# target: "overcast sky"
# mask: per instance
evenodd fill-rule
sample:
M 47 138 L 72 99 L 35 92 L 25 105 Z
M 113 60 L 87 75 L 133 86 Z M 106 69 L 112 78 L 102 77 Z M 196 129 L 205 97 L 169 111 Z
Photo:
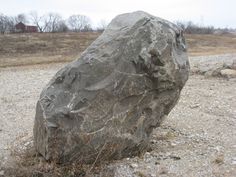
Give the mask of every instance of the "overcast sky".
M 216 27 L 231 27 L 236 28 L 236 0 L 0 0 L 0 13 L 3 13 L 7 15 L 16 15 L 20 13 L 28 13 L 31 11 L 36 11 L 40 14 L 44 14 L 48 12 L 54 12 L 59 13 L 65 18 L 66 18 L 73 14 L 80 14 L 88 16 L 92 21 L 94 26 L 102 20 L 106 20 L 108 22 L 117 15 L 123 13 L 141 10 L 145 11 L 153 15 L 161 17 L 171 21 L 188 21 L 190 20 L 196 23 L 203 25 L 212 25 Z

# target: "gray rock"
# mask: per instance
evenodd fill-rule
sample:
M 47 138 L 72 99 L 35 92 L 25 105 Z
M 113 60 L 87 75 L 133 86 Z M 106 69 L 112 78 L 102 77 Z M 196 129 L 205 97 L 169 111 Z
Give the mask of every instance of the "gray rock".
M 222 77 L 222 76 L 227 78 L 229 76 L 229 78 L 235 77 L 233 76 L 233 72 L 232 70 L 236 70 L 236 55 L 234 54 L 225 54 L 223 55 L 219 55 L 205 56 L 191 57 L 190 59 L 191 69 L 191 73 L 195 74 L 199 74 L 203 75 L 207 77 Z M 228 72 L 230 68 L 231 71 L 229 72 L 232 74 L 224 74 L 225 71 Z M 222 70 L 226 70 L 222 72 L 221 73 Z M 223 72 L 223 76 L 222 74 Z
M 0 172 L 0 176 L 4 176 L 4 171 L 2 169 Z
M 134 156 L 144 152 L 148 147 L 149 136 L 153 128 L 159 126 L 163 119 L 177 103 L 181 90 L 188 78 L 189 70 L 189 64 L 185 46 L 185 42 L 181 29 L 169 22 L 143 12 L 138 11 L 133 13 L 123 14 L 116 17 L 109 25 L 102 35 L 95 41 L 84 51 L 79 59 L 69 64 L 58 72 L 41 93 L 40 98 L 37 104 L 34 128 L 34 141 L 37 151 L 47 159 L 53 160 L 59 163 L 71 162 L 90 163 L 97 163 L 103 160 L 119 159 Z
M 236 70 L 230 69 L 224 69 L 220 71 L 220 72 L 223 77 L 230 78 L 236 78 Z

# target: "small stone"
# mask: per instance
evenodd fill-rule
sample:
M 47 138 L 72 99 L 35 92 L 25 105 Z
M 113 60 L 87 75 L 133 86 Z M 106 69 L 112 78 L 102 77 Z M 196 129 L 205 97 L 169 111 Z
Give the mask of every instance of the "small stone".
M 138 164 L 134 163 L 133 162 L 130 166 L 133 168 L 137 168 L 138 166 Z
M 0 172 L 0 176 L 4 176 L 4 172 L 5 173 L 2 169 Z
M 170 152 L 166 152 L 165 156 L 171 156 L 171 153 Z
M 27 142 L 23 145 L 26 146 L 27 146 L 31 143 L 29 142 Z
M 191 110 L 192 109 L 197 108 L 201 105 L 199 104 L 193 104 L 195 105 L 190 105 Z
M 150 152 L 146 152 L 145 154 L 146 156 L 150 156 Z
M 171 146 L 176 146 L 178 144 L 174 143 L 171 143 Z
M 236 165 L 236 158 L 235 156 L 232 160 L 232 164 L 235 165 Z
M 218 152 L 220 152 L 222 148 L 221 146 L 216 146 L 214 149 Z
M 170 158 L 174 160 L 180 160 L 181 158 L 179 156 L 171 155 Z
M 156 142 L 158 141 L 154 140 L 149 141 L 153 144 L 158 143 Z
M 224 69 L 220 71 L 220 72 L 223 77 L 230 78 L 235 78 L 236 76 L 236 70 L 230 69 Z

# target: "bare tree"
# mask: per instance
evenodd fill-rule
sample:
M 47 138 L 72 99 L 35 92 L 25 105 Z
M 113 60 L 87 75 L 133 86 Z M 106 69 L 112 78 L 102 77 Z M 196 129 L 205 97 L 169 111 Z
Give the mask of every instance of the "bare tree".
M 30 14 L 32 22 L 37 26 L 40 32 L 61 32 L 68 31 L 68 28 L 65 22 L 62 18 L 60 14 L 56 13 L 49 13 L 45 15 L 41 16 L 38 15 L 37 12 L 31 12 Z
M 15 24 L 14 17 L 10 17 L 9 15 L 7 22 L 8 30 L 10 33 L 15 32 Z
M 213 34 L 215 31 L 214 27 L 210 26 L 202 26 L 195 24 L 194 23 L 190 21 L 186 22 L 182 22 L 178 21 L 176 22 L 174 22 L 186 32 L 184 33 L 191 34 Z
M 108 24 L 103 18 L 99 23 L 98 26 L 96 30 L 101 32 L 105 30 L 107 28 Z
M 46 29 L 44 29 L 48 32 L 59 32 L 59 27 L 61 31 L 62 29 L 61 30 L 62 26 L 62 25 L 66 24 L 65 23 L 60 15 L 56 13 L 50 13 L 46 15 L 44 19 L 46 25 Z
M 7 16 L 3 14 L 0 14 L 0 33 L 3 34 L 7 32 L 14 32 L 14 21 L 12 17 Z
M 4 34 L 5 33 L 7 29 L 6 22 L 6 16 L 4 14 L 0 14 L 0 30 L 1 34 Z
M 185 31 L 186 27 L 186 24 L 183 22 L 179 21 L 175 21 L 174 23 L 181 28 L 183 28 L 181 29 Z
M 20 22 L 24 23 L 28 23 L 28 18 L 26 14 L 22 13 L 20 14 L 19 14 L 14 18 L 15 24 L 16 24 Z
M 44 16 L 39 16 L 37 12 L 33 11 L 31 12 L 30 13 L 30 17 L 33 24 L 37 26 L 40 32 L 44 32 L 47 26 L 45 23 L 45 21 Z
M 87 16 L 81 15 L 73 15 L 69 17 L 68 20 L 69 28 L 70 26 L 71 30 L 76 32 L 83 31 L 87 31 L 91 29 L 91 24 L 90 20 Z
M 67 25 L 66 24 L 65 20 L 61 20 L 58 24 L 57 28 L 57 32 L 65 32 L 69 31 L 69 29 Z

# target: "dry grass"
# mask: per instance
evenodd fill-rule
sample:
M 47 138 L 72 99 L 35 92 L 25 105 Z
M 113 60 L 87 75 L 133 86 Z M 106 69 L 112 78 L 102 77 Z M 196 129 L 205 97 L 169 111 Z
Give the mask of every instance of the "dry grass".
M 155 138 L 156 140 L 161 141 L 169 140 L 174 139 L 177 137 L 177 133 L 176 135 L 175 132 L 170 131 L 160 134 L 156 135 Z
M 232 53 L 236 53 L 236 35 L 231 34 L 219 35 L 205 35 L 193 34 L 189 35 L 190 34 L 186 35 L 186 40 L 188 47 L 188 51 L 190 56 L 199 56 L 212 55 L 223 54 Z
M 91 172 L 94 173 L 98 173 L 101 167 L 99 166 L 93 166 L 93 168 L 91 171 L 91 166 L 89 165 L 78 163 L 74 163 L 62 165 L 57 163 L 48 161 L 48 162 L 44 160 L 44 158 L 39 155 L 32 146 L 30 146 L 25 149 L 18 152 L 16 148 L 12 150 L 11 154 L 14 159 L 14 163 L 2 169 L 4 170 L 6 176 L 11 177 L 16 177 L 14 176 L 21 177 L 90 177 Z
M 217 156 L 213 162 L 216 164 L 220 164 L 219 165 L 224 163 L 224 156 L 225 155 L 221 154 Z
M 99 152 L 95 161 L 91 164 L 87 164 L 76 161 L 73 163 L 69 163 L 59 164 L 53 161 L 47 161 L 38 153 L 36 151 L 34 147 L 32 137 L 28 137 L 17 142 L 11 145 L 10 149 L 11 159 L 7 163 L 11 165 L 0 167 L 0 169 L 4 171 L 5 176 L 12 177 L 69 177 L 86 177 L 95 176 L 92 174 L 98 174 L 107 163 L 109 161 L 100 161 L 100 163 L 96 163 L 102 153 L 103 149 L 107 144 L 106 142 Z
M 59 62 L 65 62 L 70 61 L 78 57 L 80 53 L 84 51 L 101 33 L 89 32 L 84 32 L 82 33 L 45 33 L 23 34 L 16 34 L 0 35 L 0 67 L 37 64 Z M 192 34 L 190 35 L 186 35 L 186 39 L 189 50 L 189 56 L 211 55 L 230 53 L 236 53 L 236 35 L 197 35 Z
M 16 34 L 0 35 L 0 67 L 12 66 L 25 65 L 37 64 L 57 62 L 63 62 L 70 61 L 74 59 L 92 43 L 101 33 L 94 33 L 82 32 L 80 33 L 45 33 L 23 34 Z

